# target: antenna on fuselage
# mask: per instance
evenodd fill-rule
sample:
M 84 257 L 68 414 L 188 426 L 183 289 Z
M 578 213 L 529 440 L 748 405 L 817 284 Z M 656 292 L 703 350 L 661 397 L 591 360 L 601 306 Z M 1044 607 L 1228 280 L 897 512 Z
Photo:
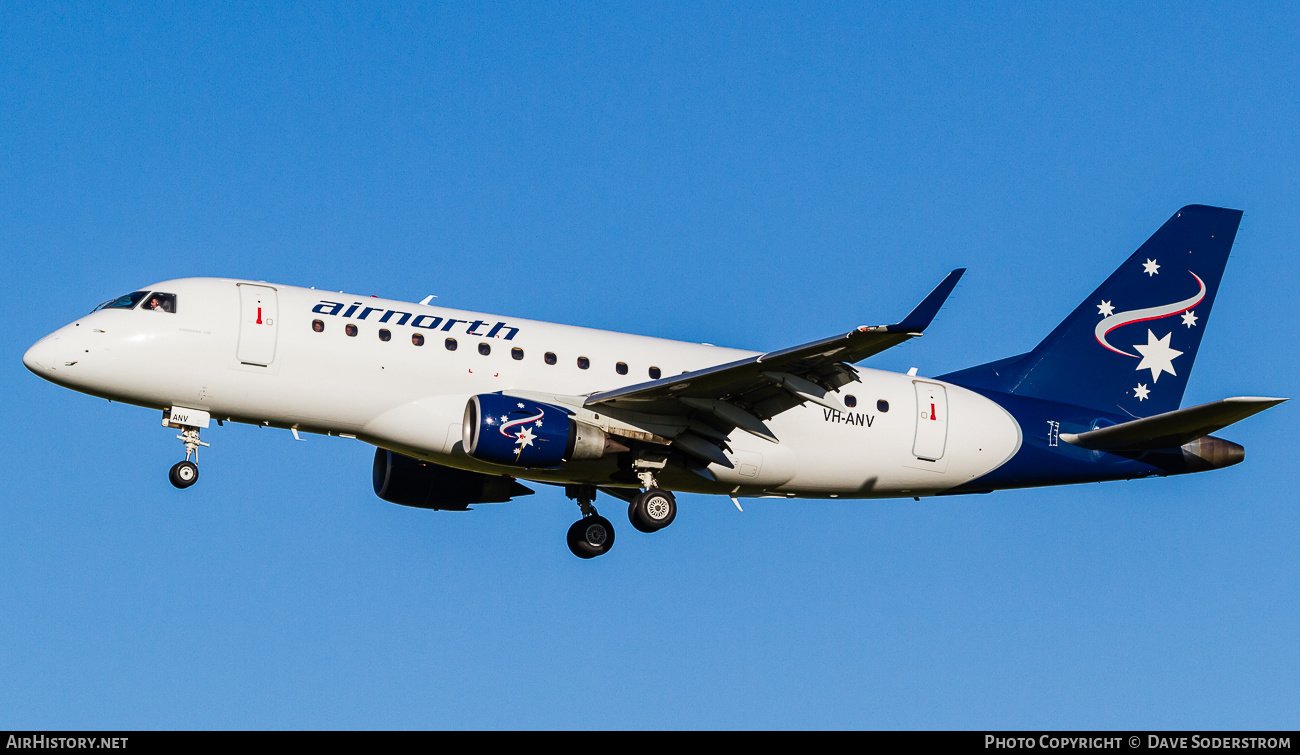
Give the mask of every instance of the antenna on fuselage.
M 433 298 L 437 298 L 437 295 L 429 295 L 422 299 L 419 303 L 426 306 L 430 303 Z

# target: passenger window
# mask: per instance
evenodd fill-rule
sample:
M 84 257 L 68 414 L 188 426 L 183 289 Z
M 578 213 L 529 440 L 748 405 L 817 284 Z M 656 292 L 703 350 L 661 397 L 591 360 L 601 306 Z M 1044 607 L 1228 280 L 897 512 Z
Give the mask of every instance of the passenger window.
M 512 359 L 517 360 L 522 360 L 524 357 L 524 353 L 522 349 L 518 347 L 513 347 L 511 353 Z
M 648 372 L 651 379 L 656 380 L 660 379 L 662 373 L 659 367 L 653 366 L 650 367 Z
M 358 333 L 358 329 L 356 325 L 352 324 L 347 324 L 345 327 L 345 334 L 350 337 L 355 337 Z
M 628 368 L 627 364 L 619 361 L 616 365 L 616 372 L 620 375 L 626 375 L 628 372 Z
M 176 296 L 173 294 L 154 292 L 145 299 L 143 309 L 172 313 L 176 312 Z
M 846 394 L 844 398 L 844 405 L 849 408 L 853 408 L 857 406 L 857 401 L 856 397 L 850 394 Z
M 889 404 L 886 400 L 882 399 L 877 401 L 877 407 L 880 412 L 884 413 L 889 411 Z
M 138 291 L 120 297 L 114 300 L 100 305 L 95 311 L 102 309 L 116 308 L 125 309 L 132 309 L 147 295 L 148 291 Z
M 378 332 L 379 338 L 381 341 L 388 342 L 391 338 L 391 334 L 389 330 L 385 329 L 380 329 Z
M 546 352 L 544 356 L 544 360 L 546 364 L 551 365 L 555 365 L 557 362 L 557 356 L 552 352 Z
M 412 344 L 418 347 L 424 345 L 425 339 L 423 334 L 418 333 L 414 333 L 412 336 Z
M 457 343 L 456 339 L 452 338 L 447 338 L 445 341 L 445 348 L 449 351 L 455 351 L 457 348 Z
M 323 321 L 319 319 L 312 320 L 312 327 L 313 331 L 319 333 L 324 331 L 324 325 Z
M 491 348 L 489 344 L 485 343 L 480 343 L 478 346 L 478 352 L 482 355 L 486 356 L 490 354 Z
M 590 360 L 586 357 L 578 357 L 577 361 L 577 365 L 580 369 L 587 370 L 590 366 Z

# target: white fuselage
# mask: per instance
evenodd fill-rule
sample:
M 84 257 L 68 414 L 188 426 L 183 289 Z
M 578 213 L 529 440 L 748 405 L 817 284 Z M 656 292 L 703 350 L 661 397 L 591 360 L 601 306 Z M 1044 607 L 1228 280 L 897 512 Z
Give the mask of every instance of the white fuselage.
M 199 278 L 164 281 L 144 290 L 175 295 L 175 312 L 104 308 L 59 329 L 32 347 L 23 361 L 46 380 L 94 395 L 158 409 L 181 407 L 203 410 L 220 419 L 346 436 L 445 465 L 536 480 L 608 485 L 608 465 L 600 461 L 572 463 L 561 469 L 527 469 L 486 464 L 464 454 L 461 421 L 469 397 L 487 392 L 580 395 L 650 381 L 652 366 L 665 377 L 751 356 L 754 352 L 252 281 Z M 708 465 L 715 480 L 684 470 L 665 470 L 662 481 L 670 489 L 719 494 L 863 498 L 935 494 L 980 477 L 1013 457 L 1023 438 L 1017 422 L 998 404 L 972 391 L 939 381 L 857 367 L 857 380 L 839 389 L 839 400 L 857 404 L 846 413 L 807 403 L 767 420 L 778 444 L 738 430 L 729 437 L 731 467 Z

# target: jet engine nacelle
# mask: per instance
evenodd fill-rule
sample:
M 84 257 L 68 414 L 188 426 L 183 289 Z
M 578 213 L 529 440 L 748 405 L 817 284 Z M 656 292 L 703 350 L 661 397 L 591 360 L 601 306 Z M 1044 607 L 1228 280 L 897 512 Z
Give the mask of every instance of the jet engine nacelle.
M 467 453 L 474 458 L 497 464 L 538 468 L 556 468 L 571 460 L 594 459 L 628 449 L 609 437 L 602 429 L 576 420 L 572 411 L 559 406 L 498 394 L 481 394 L 472 397 L 466 405 L 463 424 L 463 445 Z
M 470 504 L 507 502 L 513 497 L 532 495 L 534 491 L 516 482 L 513 478 L 477 473 L 420 461 L 379 447 L 375 456 L 373 470 L 373 485 L 375 493 L 383 500 L 406 506 L 439 510 L 466 510 Z

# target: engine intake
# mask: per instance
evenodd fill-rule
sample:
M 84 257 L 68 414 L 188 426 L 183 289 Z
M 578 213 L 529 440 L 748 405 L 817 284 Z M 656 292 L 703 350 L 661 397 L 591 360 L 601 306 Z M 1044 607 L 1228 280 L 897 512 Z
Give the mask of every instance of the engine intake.
M 570 460 L 593 459 L 628 449 L 609 437 L 602 429 L 576 420 L 572 411 L 559 406 L 498 394 L 480 394 L 471 398 L 466 407 L 463 424 L 463 445 L 468 454 L 477 459 L 503 465 L 540 468 L 557 468 Z

